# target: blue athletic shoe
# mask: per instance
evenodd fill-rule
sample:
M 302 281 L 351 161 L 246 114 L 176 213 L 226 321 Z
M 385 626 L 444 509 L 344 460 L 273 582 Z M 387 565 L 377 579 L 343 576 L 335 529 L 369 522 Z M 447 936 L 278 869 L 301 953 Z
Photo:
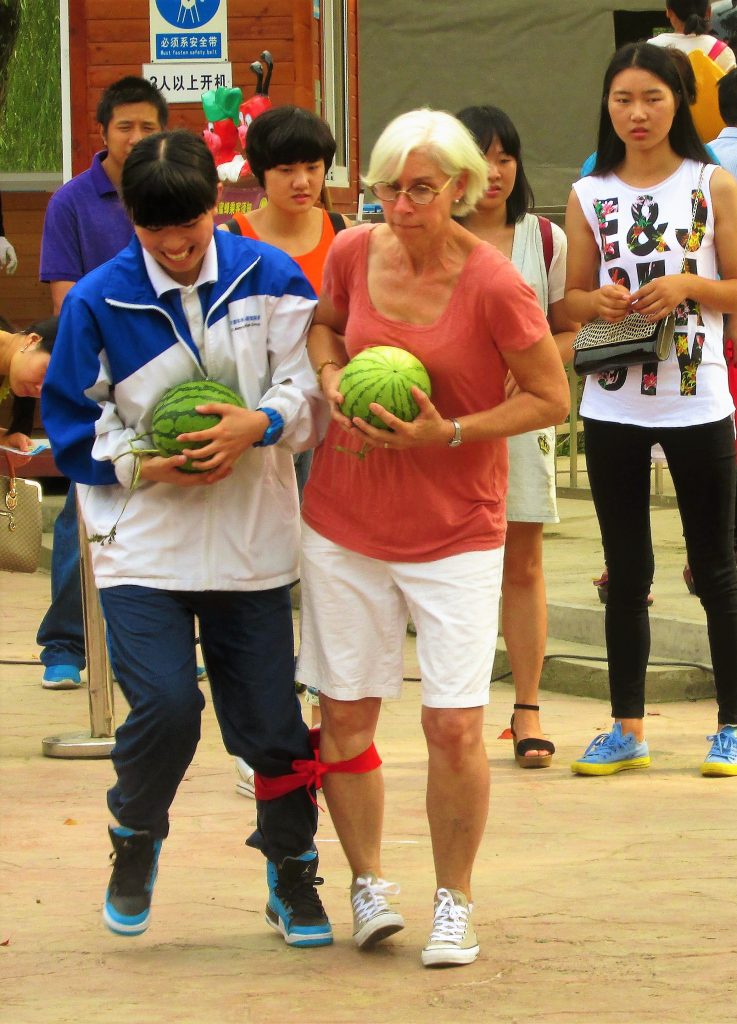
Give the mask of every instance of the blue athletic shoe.
M 318 851 L 310 850 L 297 857 L 286 857 L 278 866 L 267 860 L 267 877 L 269 896 L 266 908 L 266 923 L 281 933 L 288 946 L 309 947 L 332 944 L 333 938 L 331 926 L 316 890 L 316 886 L 322 885 L 324 880 L 316 875 L 318 864 Z
M 571 769 L 574 773 L 588 775 L 609 775 L 627 769 L 646 768 L 650 763 L 649 749 L 646 741 L 638 742 L 632 733 L 622 735 L 621 723 L 615 723 L 610 733 L 603 733 L 595 737 L 586 749 L 582 757 L 571 764 Z
M 714 735 L 708 736 L 707 739 L 713 743 L 701 768 L 702 775 L 716 777 L 737 776 L 737 725 L 727 725 Z
M 56 690 L 69 689 L 75 689 L 81 687 L 81 681 L 80 670 L 76 666 L 60 664 L 46 667 L 45 668 L 42 680 L 42 687 L 48 689 Z
M 152 895 L 157 873 L 158 860 L 162 844 L 162 839 L 154 839 L 148 831 L 135 831 L 125 827 L 108 828 L 113 848 L 111 858 L 114 864 L 111 879 L 106 893 L 103 914 L 104 923 L 113 932 L 120 935 L 139 935 L 148 928 Z

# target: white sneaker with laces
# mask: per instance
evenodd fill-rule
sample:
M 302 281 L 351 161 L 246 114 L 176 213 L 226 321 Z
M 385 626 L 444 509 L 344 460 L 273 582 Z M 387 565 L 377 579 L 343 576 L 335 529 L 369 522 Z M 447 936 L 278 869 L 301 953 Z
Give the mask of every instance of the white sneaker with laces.
M 392 910 L 386 898 L 387 895 L 398 895 L 400 891 L 399 885 L 379 878 L 373 874 L 367 874 L 356 878 L 351 887 L 351 900 L 353 912 L 353 938 L 359 948 L 368 948 L 404 928 L 404 920 L 400 914 Z
M 250 798 L 255 799 L 255 788 L 254 771 L 243 758 L 235 757 L 235 763 L 237 775 L 236 790 L 239 794 Z
M 422 951 L 421 958 L 422 964 L 426 967 L 463 965 L 471 963 L 478 957 L 480 949 L 471 921 L 471 914 L 473 907 L 462 892 L 453 889 L 439 888 L 435 894 L 433 930 L 427 944 Z

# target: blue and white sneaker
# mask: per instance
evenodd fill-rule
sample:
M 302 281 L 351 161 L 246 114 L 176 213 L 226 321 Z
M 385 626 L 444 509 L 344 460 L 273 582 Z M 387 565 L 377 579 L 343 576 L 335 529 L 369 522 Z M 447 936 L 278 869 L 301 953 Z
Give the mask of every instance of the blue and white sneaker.
M 148 928 L 152 895 L 157 873 L 158 860 L 162 844 L 162 839 L 154 839 L 148 831 L 135 831 L 122 826 L 108 829 L 113 847 L 113 870 L 105 898 L 103 914 L 104 923 L 113 932 L 120 935 L 139 935 Z
M 315 887 L 323 884 L 324 880 L 316 875 L 318 864 L 318 852 L 312 849 L 297 857 L 286 857 L 278 866 L 271 861 L 267 861 L 267 878 L 269 894 L 265 915 L 266 923 L 281 933 L 287 945 L 299 947 L 311 947 L 331 944 L 333 940 L 332 929 Z
M 81 686 L 81 677 L 79 667 L 72 665 L 60 664 L 45 667 L 42 682 L 42 687 L 46 689 L 57 690 L 76 689 Z
M 644 768 L 650 765 L 649 747 L 646 741 L 638 742 L 632 733 L 622 734 L 621 723 L 615 723 L 610 733 L 603 733 L 596 736 L 586 749 L 582 757 L 570 765 L 573 773 L 588 775 L 610 775 L 626 769 Z
M 713 743 L 701 767 L 702 775 L 716 777 L 737 776 L 737 725 L 724 725 L 720 731 L 706 738 Z

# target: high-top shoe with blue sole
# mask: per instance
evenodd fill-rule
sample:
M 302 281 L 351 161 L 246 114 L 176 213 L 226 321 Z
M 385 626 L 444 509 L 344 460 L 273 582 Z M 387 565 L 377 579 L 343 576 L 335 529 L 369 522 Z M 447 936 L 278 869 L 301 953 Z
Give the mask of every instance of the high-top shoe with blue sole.
M 162 840 L 153 838 L 148 831 L 137 831 L 121 826 L 108 828 L 113 848 L 113 870 L 105 898 L 103 914 L 104 923 L 113 932 L 120 935 L 139 935 L 148 928 L 152 895 L 157 873 L 157 869 Z
M 308 947 L 327 945 L 333 942 L 332 928 L 315 888 L 325 881 L 317 876 L 318 858 L 317 850 L 312 849 L 296 857 L 286 857 L 279 865 L 267 860 L 267 878 L 269 893 L 265 914 L 266 923 L 281 933 L 286 943 L 291 946 Z

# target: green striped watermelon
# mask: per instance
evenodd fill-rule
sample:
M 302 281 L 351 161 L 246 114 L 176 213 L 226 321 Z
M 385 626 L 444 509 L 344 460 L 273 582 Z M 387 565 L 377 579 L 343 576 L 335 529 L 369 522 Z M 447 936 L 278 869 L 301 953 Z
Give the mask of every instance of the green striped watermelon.
M 180 454 L 183 448 L 196 449 L 210 442 L 180 442 L 176 440 L 179 434 L 209 429 L 221 420 L 218 415 L 205 415 L 195 411 L 196 406 L 212 402 L 219 402 L 246 408 L 245 403 L 239 395 L 227 386 L 213 380 L 201 379 L 176 385 L 164 393 L 153 410 L 151 430 L 154 446 L 164 458 Z M 189 459 L 180 469 L 186 472 L 196 472 Z
M 369 403 L 376 402 L 403 421 L 410 422 L 418 415 L 419 409 L 411 393 L 412 386 L 416 386 L 431 396 L 431 381 L 423 365 L 415 356 L 403 349 L 392 346 L 375 346 L 363 350 L 348 363 L 341 378 L 339 389 L 345 398 L 340 411 L 349 418 L 359 416 L 371 425 L 380 429 L 389 429 L 383 421 L 368 410 Z

